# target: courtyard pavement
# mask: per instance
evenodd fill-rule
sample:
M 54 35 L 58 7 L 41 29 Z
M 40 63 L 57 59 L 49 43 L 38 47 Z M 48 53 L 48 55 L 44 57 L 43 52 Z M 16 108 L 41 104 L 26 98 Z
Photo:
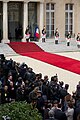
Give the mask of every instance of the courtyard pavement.
M 32 67 L 34 72 L 38 73 L 42 73 L 43 77 L 45 76 L 43 75 L 48 75 L 49 77 L 49 81 L 52 75 L 53 76 L 57 73 L 59 81 L 64 81 L 64 83 L 68 83 L 70 85 L 69 90 L 70 93 L 73 93 L 71 92 L 76 90 L 76 86 L 80 80 L 80 75 L 76 74 L 60 68 L 53 66 L 44 62 L 42 62 L 38 60 L 32 58 L 19 55 L 12 50 L 12 48 L 11 48 L 6 44 L 4 44 L 0 43 L 0 54 L 4 54 L 6 58 L 7 59 L 14 58 L 12 59 L 20 63 L 24 62 L 30 67 Z M 37 42 L 34 42 L 47 52 L 55 53 L 61 55 L 69 57 L 75 59 L 80 60 L 80 49 L 77 48 L 76 41 L 74 40 L 75 41 L 71 41 L 71 46 L 67 47 L 66 45 L 66 41 L 59 41 L 59 44 L 57 45 L 54 44 L 54 40 L 53 39 L 51 40 L 46 40 L 46 43 L 42 43 L 41 41 Z

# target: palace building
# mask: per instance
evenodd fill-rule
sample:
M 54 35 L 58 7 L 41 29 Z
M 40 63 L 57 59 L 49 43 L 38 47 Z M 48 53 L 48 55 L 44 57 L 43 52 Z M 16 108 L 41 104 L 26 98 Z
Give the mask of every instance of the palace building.
M 18 41 L 22 39 L 24 39 L 26 27 L 29 25 L 32 37 L 34 37 L 34 35 L 35 27 L 38 26 L 40 31 L 40 35 L 44 25 L 46 26 L 47 38 L 51 38 L 50 39 L 54 37 L 54 32 L 56 28 L 58 28 L 60 35 L 61 38 L 64 38 L 66 33 L 70 30 L 73 36 L 80 32 L 80 0 L 0 0 L 0 42 L 5 43 L 12 41 Z M 20 39 L 17 39 L 17 37 L 19 34 Z

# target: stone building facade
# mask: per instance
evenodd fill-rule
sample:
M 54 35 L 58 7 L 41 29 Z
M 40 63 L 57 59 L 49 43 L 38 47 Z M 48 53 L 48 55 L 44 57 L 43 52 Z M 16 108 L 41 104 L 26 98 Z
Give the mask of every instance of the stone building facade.
M 24 39 L 26 27 L 27 27 L 29 24 L 32 35 L 33 38 L 34 34 L 34 31 L 36 26 L 39 26 L 40 33 L 40 35 L 44 25 L 46 26 L 47 36 L 47 38 L 51 38 L 50 39 L 54 37 L 54 32 L 57 27 L 60 33 L 60 37 L 63 38 L 64 38 L 66 33 L 70 30 L 73 36 L 80 32 L 80 0 L 0 0 L 0 40 L 2 43 L 6 43 L 12 41 L 18 41 L 16 38 L 16 32 L 18 28 L 21 30 L 20 34 L 21 39 Z

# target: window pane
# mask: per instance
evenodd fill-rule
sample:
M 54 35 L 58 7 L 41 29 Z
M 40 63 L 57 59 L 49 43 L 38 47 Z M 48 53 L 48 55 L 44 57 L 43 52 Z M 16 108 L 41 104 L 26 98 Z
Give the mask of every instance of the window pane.
M 46 35 L 48 36 L 45 37 L 49 37 L 49 31 L 46 31 Z
M 65 5 L 65 10 L 68 10 L 68 4 Z
M 51 17 L 53 20 L 54 16 L 54 12 L 51 12 Z
M 51 30 L 54 30 L 54 25 L 51 25 Z
M 46 6 L 46 10 L 49 10 L 49 3 L 47 3 Z
M 54 19 L 51 19 L 51 25 L 55 24 L 54 23 Z
M 65 13 L 65 18 L 68 19 L 68 12 Z
M 54 31 L 51 31 L 51 37 L 55 36 L 54 35 Z
M 51 4 L 51 10 L 54 10 L 54 4 Z
M 73 13 L 69 13 L 69 18 L 71 19 L 73 17 Z
M 47 24 L 46 29 L 49 30 L 49 25 L 48 26 Z
M 73 4 L 69 4 L 69 10 L 73 10 Z
M 68 33 L 68 31 L 65 31 L 65 37 Z
M 65 25 L 65 30 L 68 31 L 68 25 Z
M 72 25 L 73 24 L 73 20 L 71 19 L 69 19 L 69 24 Z
M 46 19 L 46 24 L 49 24 L 49 19 Z
M 69 27 L 69 28 L 71 32 L 73 28 L 71 24 Z
M 65 22 L 66 25 L 68 25 L 68 19 L 66 19 Z
M 50 19 L 49 18 L 49 12 L 46 12 L 46 18 Z

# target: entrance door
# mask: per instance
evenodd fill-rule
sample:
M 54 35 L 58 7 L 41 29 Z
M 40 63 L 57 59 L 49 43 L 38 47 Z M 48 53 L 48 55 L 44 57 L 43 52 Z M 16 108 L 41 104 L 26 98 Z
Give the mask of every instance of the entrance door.
M 3 6 L 1 1 L 0 4 L 0 43 L 3 35 Z
M 21 2 L 9 2 L 8 5 L 8 36 L 11 41 L 20 41 L 22 39 L 23 35 L 22 30 L 23 32 L 22 28 L 23 24 L 23 3 Z
M 28 18 L 29 28 L 30 26 L 31 37 L 34 37 L 35 28 L 37 25 L 37 3 L 35 2 L 30 2 L 28 8 L 28 16 L 29 14 Z

